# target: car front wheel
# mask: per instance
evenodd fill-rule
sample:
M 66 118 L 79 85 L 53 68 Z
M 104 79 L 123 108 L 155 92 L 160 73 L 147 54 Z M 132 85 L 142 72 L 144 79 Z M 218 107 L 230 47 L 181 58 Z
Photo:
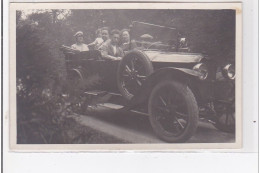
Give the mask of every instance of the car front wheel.
M 165 141 L 170 142 L 185 142 L 193 135 L 197 128 L 198 120 L 198 108 L 196 100 L 193 93 L 188 86 L 179 82 L 175 81 L 162 81 L 154 87 L 151 94 L 149 98 L 148 107 L 148 111 L 150 116 L 149 118 L 153 129 L 159 138 Z

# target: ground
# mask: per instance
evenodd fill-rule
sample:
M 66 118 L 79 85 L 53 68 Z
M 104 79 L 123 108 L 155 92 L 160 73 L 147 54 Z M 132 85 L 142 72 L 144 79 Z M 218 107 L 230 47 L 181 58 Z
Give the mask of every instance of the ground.
M 88 115 L 77 115 L 77 121 L 82 125 L 102 133 L 107 135 L 109 140 L 109 143 L 113 143 L 109 137 L 110 136 L 114 138 L 116 143 L 120 143 L 120 141 L 123 143 L 166 143 L 159 139 L 155 135 L 149 122 L 148 116 L 141 114 L 128 111 L 117 110 L 113 110 L 108 108 L 102 107 L 97 107 L 92 113 L 88 113 Z M 235 134 L 222 132 L 218 130 L 211 124 L 205 121 L 200 121 L 198 128 L 194 136 L 189 139 L 186 143 L 230 143 L 235 142 Z M 104 139 L 102 139 L 102 143 L 105 143 Z M 99 143 L 99 141 L 95 141 L 95 143 Z

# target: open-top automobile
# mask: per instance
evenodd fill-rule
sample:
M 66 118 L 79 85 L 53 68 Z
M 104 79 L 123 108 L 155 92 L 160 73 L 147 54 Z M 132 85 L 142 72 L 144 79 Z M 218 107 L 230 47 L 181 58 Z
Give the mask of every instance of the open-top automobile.
M 101 84 L 96 86 L 94 93 L 109 93 L 112 95 L 116 95 L 121 98 L 120 104 L 124 109 L 135 110 L 147 114 L 155 134 L 161 139 L 168 142 L 185 142 L 195 133 L 200 119 L 205 119 L 212 123 L 217 129 L 227 132 L 235 132 L 235 68 L 234 61 L 230 61 L 218 63 L 212 58 L 200 53 L 190 53 L 186 38 L 179 34 L 176 28 L 167 27 L 153 24 L 135 21 L 131 24 L 130 29 L 131 41 L 136 41 L 137 47 L 130 51 L 126 52 L 122 60 L 112 60 L 104 59 L 98 50 L 91 50 L 87 52 L 80 52 L 76 53 L 69 48 L 65 47 L 62 48 L 66 58 L 67 64 L 67 68 L 69 76 L 76 80 L 82 80 L 92 74 L 98 74 L 102 80 Z M 91 91 L 86 91 L 86 93 L 91 93 Z

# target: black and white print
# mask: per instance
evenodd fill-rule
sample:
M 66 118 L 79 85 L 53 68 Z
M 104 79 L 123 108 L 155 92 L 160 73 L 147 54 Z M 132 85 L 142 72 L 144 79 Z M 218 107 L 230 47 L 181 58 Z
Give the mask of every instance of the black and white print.
M 219 143 L 236 143 L 238 130 L 236 104 L 236 65 L 237 57 L 236 44 L 237 32 L 236 23 L 237 11 L 232 9 L 109 9 L 19 9 L 15 10 L 16 18 L 16 125 L 16 144 L 130 144 Z

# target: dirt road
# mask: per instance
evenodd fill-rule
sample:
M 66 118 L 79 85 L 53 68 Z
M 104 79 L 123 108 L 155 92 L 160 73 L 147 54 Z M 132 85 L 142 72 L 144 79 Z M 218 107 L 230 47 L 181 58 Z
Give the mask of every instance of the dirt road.
M 79 115 L 78 120 L 82 125 L 90 127 L 94 129 L 115 137 L 122 140 L 127 141 L 130 143 L 164 143 L 164 141 L 160 140 L 154 133 L 149 122 L 148 116 L 132 112 L 126 111 L 116 110 L 112 110 L 108 108 L 102 107 L 98 107 L 89 115 Z M 218 130 L 211 124 L 207 122 L 200 122 L 197 130 L 195 134 L 192 138 L 187 141 L 187 143 L 230 143 L 235 141 L 235 134 L 226 133 Z

